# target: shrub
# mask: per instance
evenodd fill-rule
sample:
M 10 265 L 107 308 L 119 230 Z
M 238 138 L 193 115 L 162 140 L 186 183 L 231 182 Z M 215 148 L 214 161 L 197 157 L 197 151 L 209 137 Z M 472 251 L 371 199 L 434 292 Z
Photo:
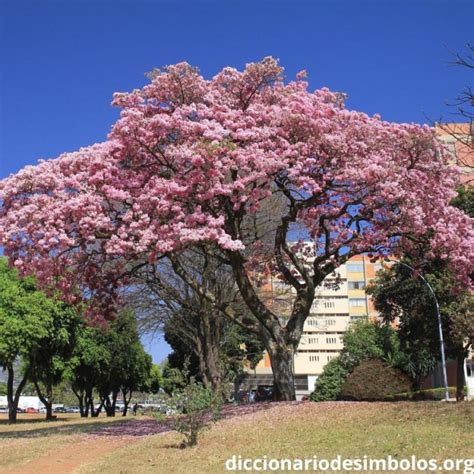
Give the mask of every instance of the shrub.
M 349 369 L 341 357 L 337 357 L 327 363 L 322 374 L 317 380 L 314 392 L 311 394 L 310 399 L 315 402 L 336 400 L 337 399 L 346 380 L 348 374 L 350 370 Z
M 409 392 L 411 388 L 411 381 L 409 377 L 400 370 L 387 365 L 379 359 L 369 359 L 358 365 L 348 377 L 341 390 L 341 399 L 376 401 L 377 400 L 384 400 L 391 395 L 404 392 Z
M 177 392 L 172 401 L 173 408 L 176 413 L 174 420 L 174 428 L 179 432 L 184 435 L 184 439 L 182 443 L 181 447 L 195 446 L 198 441 L 198 437 L 201 431 L 219 418 L 223 399 L 221 393 L 214 393 L 211 389 L 205 388 L 202 384 L 195 381 L 194 377 L 191 377 L 189 384 Z

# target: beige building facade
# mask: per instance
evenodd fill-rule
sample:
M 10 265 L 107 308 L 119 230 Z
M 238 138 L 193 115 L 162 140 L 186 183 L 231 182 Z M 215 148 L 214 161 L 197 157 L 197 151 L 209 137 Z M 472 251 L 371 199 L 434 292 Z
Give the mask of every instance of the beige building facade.
M 376 272 L 381 266 L 380 262 L 372 263 L 368 256 L 356 256 L 337 269 L 336 274 L 328 276 L 323 285 L 318 288 L 311 312 L 304 325 L 304 331 L 297 351 L 294 358 L 294 373 L 299 382 L 296 390 L 300 396 L 313 392 L 315 382 L 327 363 L 338 355 L 343 347 L 343 336 L 352 322 L 357 320 L 378 317 L 370 298 L 366 292 L 367 285 L 375 276 Z M 275 306 L 279 304 L 283 308 L 282 300 L 291 301 L 291 295 L 283 292 L 281 283 L 277 280 L 270 280 L 265 290 L 269 294 L 273 295 L 274 300 L 271 304 Z M 267 353 L 252 372 L 257 375 L 271 374 L 271 365 L 269 357 Z

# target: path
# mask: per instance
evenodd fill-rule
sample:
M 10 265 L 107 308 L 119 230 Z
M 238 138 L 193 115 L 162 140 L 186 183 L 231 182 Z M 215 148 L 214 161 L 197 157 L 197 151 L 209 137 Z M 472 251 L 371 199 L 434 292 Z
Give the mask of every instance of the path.
M 125 439 L 119 438 L 107 440 L 80 439 L 84 437 L 79 437 L 78 442 L 59 449 L 47 453 L 40 457 L 35 459 L 20 467 L 8 471 L 4 474 L 62 474 L 71 473 L 82 465 L 91 462 L 108 454 L 116 450 L 127 446 L 134 442 L 138 442 L 139 438 L 131 439 Z
M 170 427 L 164 423 L 160 423 L 153 419 L 145 419 L 144 418 L 123 423 L 115 423 L 99 426 L 91 432 L 86 434 L 74 435 L 64 447 L 51 450 L 21 466 L 5 471 L 5 474 L 67 474 L 71 473 L 83 465 L 93 462 L 108 454 L 137 442 L 148 436 L 170 431 Z

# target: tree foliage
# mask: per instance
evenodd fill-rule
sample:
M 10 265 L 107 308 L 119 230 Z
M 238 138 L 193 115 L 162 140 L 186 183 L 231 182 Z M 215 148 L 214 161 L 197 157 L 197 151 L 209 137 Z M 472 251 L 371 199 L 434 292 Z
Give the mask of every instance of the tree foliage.
M 60 379 L 64 366 L 64 358 L 71 342 L 68 330 L 76 317 L 70 309 L 65 307 L 64 303 L 37 290 L 35 280 L 31 277 L 20 279 L 16 270 L 8 267 L 6 258 L 0 258 L 0 365 L 8 372 L 7 391 L 10 422 L 16 422 L 16 412 L 20 395 L 29 377 L 37 381 L 39 376 L 53 385 Z M 23 362 L 23 372 L 15 385 L 15 375 L 16 363 L 20 358 Z
M 115 416 L 115 408 L 118 395 L 122 395 L 125 408 L 122 415 L 126 415 L 132 394 L 136 391 L 147 390 L 152 384 L 155 390 L 157 386 L 157 379 L 151 380 L 152 372 L 156 376 L 157 370 L 153 369 L 151 357 L 145 351 L 139 337 L 135 315 L 131 310 L 124 310 L 118 313 L 117 318 L 106 327 L 93 327 L 84 325 L 80 328 L 75 350 L 69 364 L 69 379 L 80 404 L 82 416 L 88 416 L 89 411 L 94 417 L 99 413 L 94 407 L 94 395 L 98 396 L 108 415 Z
M 414 381 L 415 389 L 419 389 L 421 382 L 434 368 L 434 361 L 440 360 L 439 330 L 435 302 L 432 295 L 418 275 L 404 265 L 394 264 L 381 272 L 368 290 L 372 295 L 375 306 L 382 318 L 387 322 L 397 321 L 402 348 L 407 357 L 407 371 Z M 430 262 L 423 268 L 423 275 L 433 289 L 440 306 L 441 317 L 447 355 L 458 360 L 458 398 L 463 398 L 464 379 L 462 366 L 474 336 L 473 298 L 470 292 L 460 286 L 445 261 L 437 259 Z M 407 257 L 400 262 L 411 264 L 411 260 Z

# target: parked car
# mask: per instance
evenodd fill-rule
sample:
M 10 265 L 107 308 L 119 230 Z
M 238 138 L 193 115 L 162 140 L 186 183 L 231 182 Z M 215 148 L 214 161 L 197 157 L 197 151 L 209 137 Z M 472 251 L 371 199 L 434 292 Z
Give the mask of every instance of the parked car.
M 80 413 L 80 407 L 78 406 L 73 406 L 69 407 L 70 409 L 70 413 Z
M 25 413 L 25 410 L 21 408 L 17 408 L 17 413 Z
M 259 385 L 256 392 L 255 397 L 255 401 L 258 402 L 267 401 L 271 401 L 273 398 L 273 386 L 269 385 Z
M 4 406 L 0 407 L 0 413 L 8 413 L 8 407 L 2 407 Z
M 39 413 L 39 410 L 33 407 L 30 407 L 26 408 L 24 412 L 28 414 L 35 414 Z
M 53 409 L 54 413 L 67 413 L 66 408 L 64 407 L 57 407 Z

